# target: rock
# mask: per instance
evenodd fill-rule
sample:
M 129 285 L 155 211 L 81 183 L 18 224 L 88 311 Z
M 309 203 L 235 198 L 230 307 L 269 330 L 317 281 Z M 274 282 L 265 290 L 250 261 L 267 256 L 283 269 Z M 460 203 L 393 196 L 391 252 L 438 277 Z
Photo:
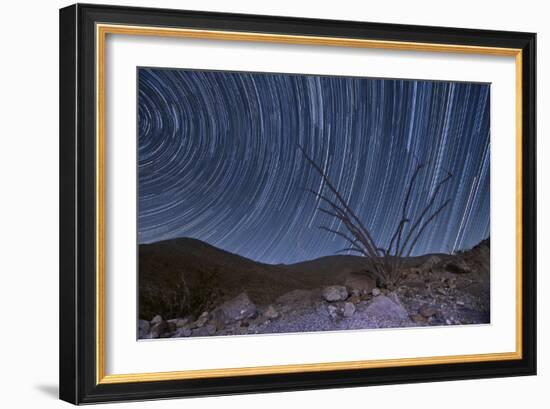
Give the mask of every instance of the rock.
M 248 334 L 248 327 L 238 326 L 234 331 L 235 334 L 238 335 L 244 335 Z
M 208 325 L 205 325 L 201 327 L 193 329 L 191 333 L 192 336 L 198 336 L 202 337 L 207 336 L 211 336 L 215 334 L 216 332 L 216 326 L 213 324 L 209 323 Z
M 167 324 L 160 315 L 157 315 L 151 320 L 150 325 L 150 329 L 149 338 L 159 338 L 165 332 L 167 328 Z
M 266 318 L 270 319 L 274 319 L 278 318 L 279 314 L 273 305 L 269 305 L 267 309 L 265 310 L 264 315 Z
M 177 318 L 173 319 L 167 320 L 167 322 L 170 327 L 179 328 L 186 326 L 189 322 L 189 319 L 187 318 Z
M 181 327 L 174 333 L 173 337 L 187 337 L 191 336 L 192 332 L 190 328 L 188 327 Z
M 263 315 L 258 315 L 258 316 L 252 319 L 248 320 L 248 326 L 251 327 L 257 328 L 264 325 L 269 322 L 270 322 L 270 320 L 267 316 Z
M 340 301 L 346 300 L 348 296 L 348 292 L 345 286 L 335 285 L 329 286 L 324 288 L 322 294 L 324 299 L 329 302 Z
M 167 328 L 167 326 L 166 322 L 162 321 L 155 324 L 151 327 L 150 336 L 150 338 L 160 338 L 163 334 Z
M 176 320 L 174 319 L 170 319 L 166 321 L 167 327 L 169 331 L 174 332 L 176 329 Z
M 350 302 L 354 304 L 357 304 L 361 302 L 361 297 L 357 295 L 353 295 L 347 300 Z
M 327 309 L 330 317 L 335 318 L 337 317 L 337 313 L 338 309 L 336 306 L 332 305 L 328 305 Z
M 208 319 L 208 315 L 209 315 L 207 311 L 206 311 L 202 313 L 196 321 L 195 320 L 194 326 L 198 328 L 203 327 L 206 323 Z
M 366 309 L 365 314 L 373 317 L 379 320 L 395 321 L 402 320 L 408 321 L 409 317 L 408 313 L 399 301 L 393 300 L 389 296 L 380 295 L 375 297 Z
M 433 307 L 430 306 L 426 304 L 420 307 L 418 313 L 419 311 L 419 314 L 426 318 L 429 318 L 433 316 L 437 313 L 437 310 Z
M 146 338 L 149 333 L 150 329 L 150 324 L 148 321 L 140 319 L 138 323 L 138 330 L 139 338 Z
M 243 292 L 236 297 L 230 300 L 223 303 L 219 308 L 223 313 L 226 322 L 235 321 L 244 319 L 252 317 L 256 314 L 256 306 L 250 299 L 247 294 Z
M 213 333 L 209 325 L 207 326 L 203 326 L 199 328 L 192 330 L 192 336 L 203 337 L 212 335 L 215 331 L 215 329 Z
M 371 293 L 372 289 L 376 287 L 375 280 L 371 277 L 365 274 L 356 273 L 352 273 L 345 281 L 345 286 L 349 289 L 352 294 L 358 294 L 358 295 Z
M 174 332 L 175 331 L 179 328 L 183 327 L 190 323 L 188 318 L 174 318 L 176 319 L 171 319 L 166 321 L 167 324 L 170 331 Z
M 347 318 L 351 317 L 355 312 L 356 308 L 354 304 L 350 302 L 346 302 L 343 307 L 343 316 Z
M 206 328 L 208 335 L 214 335 L 216 332 L 216 326 L 212 324 L 208 324 L 206 327 Z
M 158 315 L 157 315 L 150 321 L 152 322 L 150 322 L 152 326 L 161 322 L 163 322 L 163 320 L 162 316 Z
M 210 315 L 210 324 L 214 325 L 215 326 L 217 331 L 222 330 L 220 329 L 224 328 L 226 319 L 225 314 L 221 309 L 217 308 Z
M 375 296 L 379 296 L 381 294 L 381 290 L 378 288 L 376 287 L 372 289 L 372 295 Z

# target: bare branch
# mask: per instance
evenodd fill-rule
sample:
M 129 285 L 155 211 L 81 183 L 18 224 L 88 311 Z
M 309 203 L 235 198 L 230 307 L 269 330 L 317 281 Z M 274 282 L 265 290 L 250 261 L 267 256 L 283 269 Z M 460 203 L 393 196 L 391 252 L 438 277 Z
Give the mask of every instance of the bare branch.
M 326 184 L 333 193 L 344 208 L 351 216 L 351 218 L 355 220 L 359 227 L 370 242 L 372 248 L 376 248 L 375 242 L 370 233 L 363 224 L 353 211 L 348 205 L 336 188 L 332 184 L 330 180 L 319 165 L 308 155 L 301 145 L 298 144 L 298 146 L 301 151 L 306 159 L 314 168 L 320 175 Z
M 422 170 L 426 164 L 422 163 L 418 164 L 408 185 L 407 191 L 403 205 L 402 212 L 402 221 L 407 219 L 407 212 L 411 196 L 415 182 L 421 170 Z M 396 230 L 397 236 L 396 249 L 396 253 L 400 252 L 399 251 L 402 236 L 405 224 L 401 225 L 401 221 Z
M 378 246 L 369 231 L 354 212 L 324 171 L 305 151 L 299 144 L 299 149 L 309 163 L 321 177 L 323 183 L 320 193 L 308 188 L 304 188 L 328 206 L 318 208 L 319 211 L 333 218 L 343 224 L 347 232 L 340 231 L 340 225 L 335 229 L 324 226 L 320 226 L 319 228 L 343 238 L 351 246 L 337 251 L 336 253 L 350 252 L 359 254 L 363 256 L 366 264 L 373 274 L 385 285 L 390 288 L 398 285 L 403 278 L 402 266 L 404 252 L 408 258 L 426 229 L 451 201 L 449 199 L 430 214 L 440 192 L 453 175 L 447 171 L 447 176 L 438 182 L 419 216 L 413 220 L 408 214 L 416 182 L 417 183 L 420 172 L 425 167 L 425 163 L 418 163 L 408 184 L 401 210 L 402 217 L 397 225 L 387 248 L 382 248 Z M 323 191 L 325 185 L 329 192 Z M 411 224 L 407 230 L 407 224 Z
M 402 256 L 408 243 L 417 227 L 420 225 L 424 217 L 432 207 L 439 192 L 443 185 L 450 180 L 453 176 L 451 173 L 447 172 L 449 174 L 439 182 L 431 196 L 428 203 L 423 210 L 419 217 L 411 227 L 401 248 L 398 248 L 396 253 L 398 256 Z
M 321 199 L 330 205 L 336 212 L 336 213 L 330 211 L 326 209 L 319 208 L 320 211 L 328 214 L 339 219 L 345 224 L 348 229 L 356 238 L 362 242 L 370 256 L 374 257 L 378 256 L 373 242 L 372 244 L 368 239 L 363 233 L 360 227 L 355 224 L 351 219 L 350 214 L 346 210 L 335 203 L 330 199 L 324 195 L 316 192 L 310 189 L 306 188 L 305 190 L 313 194 Z
M 406 223 L 410 222 L 410 220 L 405 218 L 401 220 L 395 232 L 390 241 L 387 252 L 390 253 L 396 238 L 401 235 L 401 233 Z M 399 240 L 397 243 L 396 250 L 399 248 Z
M 421 170 L 425 167 L 424 163 L 418 165 L 417 166 L 409 183 L 402 210 L 402 219 L 406 219 L 407 217 L 406 215 L 410 199 L 415 181 L 419 174 Z
M 343 238 L 347 241 L 355 248 L 360 251 L 364 252 L 364 250 L 357 246 L 356 242 L 345 234 L 339 231 L 332 229 L 329 228 L 325 226 L 319 226 L 319 229 L 335 234 Z
M 350 248 L 344 248 L 336 251 L 336 253 L 340 253 L 352 251 L 350 252 L 357 252 L 365 256 L 368 256 L 363 252 L 365 251 L 352 247 L 348 247 Z
M 356 238 L 355 243 L 361 243 L 364 248 L 367 256 L 376 257 L 379 255 L 370 247 L 370 244 L 349 218 L 345 214 L 335 213 L 323 208 L 319 208 L 319 211 L 330 215 L 336 218 L 341 221 L 352 235 Z
M 452 201 L 449 199 L 441 205 L 425 222 L 420 229 L 414 240 L 411 245 L 407 254 L 407 257 L 410 256 L 418 240 L 423 232 L 430 222 L 434 220 L 437 215 Z

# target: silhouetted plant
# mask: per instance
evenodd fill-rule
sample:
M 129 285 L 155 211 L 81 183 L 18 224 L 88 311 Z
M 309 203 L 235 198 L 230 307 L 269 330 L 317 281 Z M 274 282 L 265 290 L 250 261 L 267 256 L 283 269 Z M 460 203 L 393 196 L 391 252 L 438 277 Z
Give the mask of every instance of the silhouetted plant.
M 348 242 L 349 246 L 337 252 L 355 252 L 365 257 L 380 286 L 392 289 L 398 286 L 404 277 L 404 273 L 402 269 L 403 258 L 410 256 L 426 228 L 443 210 L 450 202 L 450 198 L 434 210 L 433 209 L 437 197 L 442 188 L 453 176 L 450 172 L 441 180 L 437 184 L 429 197 L 425 206 L 415 215 L 409 215 L 411 197 L 414 186 L 422 169 L 425 167 L 425 163 L 418 164 L 408 184 L 400 216 L 396 221 L 396 226 L 387 248 L 381 247 L 374 238 L 369 229 L 359 218 L 323 170 L 306 152 L 300 144 L 299 148 L 306 159 L 321 177 L 324 183 L 323 188 L 327 188 L 333 197 L 330 197 L 322 191 L 318 193 L 310 189 L 306 189 L 322 201 L 327 207 L 319 207 L 319 211 L 329 215 L 340 221 L 347 231 L 345 232 L 324 226 L 318 226 L 323 230 L 335 234 Z

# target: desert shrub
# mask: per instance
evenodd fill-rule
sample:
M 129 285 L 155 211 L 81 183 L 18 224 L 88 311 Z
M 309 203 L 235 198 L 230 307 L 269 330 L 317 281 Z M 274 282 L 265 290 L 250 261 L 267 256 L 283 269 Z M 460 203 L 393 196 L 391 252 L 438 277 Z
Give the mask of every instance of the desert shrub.
M 325 171 L 299 146 L 304 157 L 321 177 L 323 181 L 323 189 L 320 193 L 307 189 L 311 193 L 320 199 L 325 206 L 318 209 L 338 220 L 346 230 L 342 231 L 323 226 L 318 227 L 323 230 L 341 237 L 347 242 L 348 246 L 338 251 L 357 253 L 365 257 L 365 261 L 368 268 L 375 276 L 379 285 L 392 289 L 397 286 L 406 275 L 406 271 L 402 269 L 403 258 L 410 256 L 426 228 L 450 204 L 450 199 L 435 207 L 436 200 L 444 185 L 453 177 L 449 171 L 436 185 L 423 208 L 416 214 L 410 214 L 410 205 L 413 188 L 421 171 L 426 167 L 425 163 L 418 163 L 407 186 L 401 214 L 396 216 L 394 224 L 395 230 L 388 245 L 385 249 L 375 239 L 366 225 L 357 215 L 332 182 Z

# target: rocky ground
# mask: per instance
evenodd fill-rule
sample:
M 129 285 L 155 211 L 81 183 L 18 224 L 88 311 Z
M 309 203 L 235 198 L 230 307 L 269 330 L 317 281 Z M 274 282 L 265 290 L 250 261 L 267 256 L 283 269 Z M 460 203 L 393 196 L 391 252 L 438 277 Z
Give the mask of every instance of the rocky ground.
M 377 287 L 376 281 L 367 271 L 345 272 L 336 275 L 333 283 L 316 286 L 302 284 L 302 288 L 286 291 L 275 297 L 255 297 L 244 291 L 230 297 L 220 297 L 213 301 L 201 304 L 210 307 L 180 316 L 163 318 L 159 313 L 149 320 L 143 317 L 139 321 L 139 339 L 204 336 L 282 333 L 424 326 L 477 324 L 490 323 L 489 258 L 489 243 L 487 239 L 469 251 L 454 255 L 436 255 L 412 258 L 407 262 L 403 272 L 405 278 L 394 291 Z

